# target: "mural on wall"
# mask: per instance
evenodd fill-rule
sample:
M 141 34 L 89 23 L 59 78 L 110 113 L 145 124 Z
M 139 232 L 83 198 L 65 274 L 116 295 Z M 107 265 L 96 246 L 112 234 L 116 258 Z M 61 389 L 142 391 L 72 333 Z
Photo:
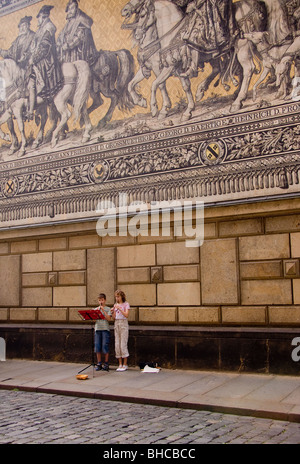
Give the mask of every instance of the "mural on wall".
M 8 0 L 0 2 L 0 100 L 0 205 L 1 227 L 20 224 L 93 216 L 100 198 L 117 202 L 118 192 L 127 192 L 131 199 L 147 201 L 181 198 L 202 198 L 208 203 L 248 200 L 299 194 L 300 103 L 297 90 L 300 86 L 300 0 L 101 0 L 40 1 L 30 0 Z

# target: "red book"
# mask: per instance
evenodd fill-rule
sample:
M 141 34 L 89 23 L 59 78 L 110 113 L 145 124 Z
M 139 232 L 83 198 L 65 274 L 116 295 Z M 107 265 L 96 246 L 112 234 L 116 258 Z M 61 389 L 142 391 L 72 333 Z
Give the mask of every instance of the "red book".
M 95 309 L 91 310 L 79 310 L 78 312 L 84 320 L 94 320 L 105 319 L 105 317 L 99 309 Z

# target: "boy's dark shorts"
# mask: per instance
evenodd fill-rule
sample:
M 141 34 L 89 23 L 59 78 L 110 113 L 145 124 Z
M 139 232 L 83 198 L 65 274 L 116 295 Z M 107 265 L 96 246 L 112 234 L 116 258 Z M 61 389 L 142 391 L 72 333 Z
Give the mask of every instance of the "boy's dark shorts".
M 109 353 L 110 332 L 106 330 L 96 330 L 95 333 L 95 352 L 106 354 Z

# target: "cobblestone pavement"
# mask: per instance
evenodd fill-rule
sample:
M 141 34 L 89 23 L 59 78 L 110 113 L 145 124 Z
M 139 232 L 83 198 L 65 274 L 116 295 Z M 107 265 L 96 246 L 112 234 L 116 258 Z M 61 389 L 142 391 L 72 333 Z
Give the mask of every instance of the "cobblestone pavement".
M 9 390 L 0 390 L 0 444 L 90 444 L 135 444 L 174 445 L 219 444 L 300 444 L 300 424 L 275 420 L 240 416 L 187 409 L 181 409 L 84 398 Z

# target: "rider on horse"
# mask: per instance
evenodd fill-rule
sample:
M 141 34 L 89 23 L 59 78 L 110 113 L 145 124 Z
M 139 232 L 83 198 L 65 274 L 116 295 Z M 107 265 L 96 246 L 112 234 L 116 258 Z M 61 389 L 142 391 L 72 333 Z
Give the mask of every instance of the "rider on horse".
M 53 6 L 44 5 L 37 15 L 39 27 L 32 43 L 32 54 L 29 63 L 29 101 L 28 120 L 33 119 L 33 113 L 36 103 L 37 96 L 41 97 L 42 100 L 51 103 L 54 97 L 59 91 L 63 87 L 64 79 L 59 61 L 57 56 L 55 36 L 56 28 L 50 19 L 50 12 Z

